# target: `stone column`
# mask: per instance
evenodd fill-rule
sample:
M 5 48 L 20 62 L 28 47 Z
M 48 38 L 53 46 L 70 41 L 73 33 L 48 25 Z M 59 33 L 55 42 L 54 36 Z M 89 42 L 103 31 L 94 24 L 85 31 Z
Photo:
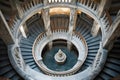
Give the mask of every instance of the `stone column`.
M 46 33 L 49 37 L 51 34 L 50 21 L 50 19 L 49 8 L 45 9 L 43 9 L 42 12 L 42 14 L 44 25 L 46 32 Z M 48 0 L 45 0 L 43 1 L 44 5 L 45 6 L 49 4 Z
M 6 21 L 0 9 L 0 36 L 4 41 L 7 45 L 15 43 L 15 40 L 14 36 L 11 31 L 9 26 Z
M 72 43 L 69 41 L 67 41 L 67 47 L 70 51 L 72 47 Z
M 109 9 L 111 1 L 112 0 L 101 0 L 100 4 L 99 2 L 98 11 L 98 17 L 100 18 L 103 13 L 104 10 Z M 91 33 L 94 37 L 98 35 L 100 28 L 100 27 L 96 21 L 94 21 L 93 26 L 91 30 Z
M 76 23 L 77 15 L 76 9 L 72 8 L 71 7 L 70 14 L 70 18 L 69 23 L 68 34 L 72 35 L 72 34 L 76 27 Z M 72 44 L 71 42 L 67 41 L 67 46 L 69 50 L 71 50 Z M 71 38 L 70 37 L 70 39 L 71 39 Z
M 91 31 L 92 36 L 94 36 L 94 37 L 98 35 L 100 29 L 100 25 L 97 25 L 99 24 L 95 21 L 94 20 L 93 25 Z
M 44 24 L 44 25 L 46 32 L 47 36 L 50 37 L 52 33 L 51 31 L 50 24 L 50 18 L 49 9 L 47 8 L 48 9 L 43 9 L 42 12 L 42 16 Z M 48 4 L 49 4 L 48 1 L 49 0 L 44 0 L 43 2 L 45 6 Z M 49 49 L 53 48 L 52 47 L 52 43 L 53 45 L 52 40 L 49 44 Z
M 42 14 L 44 25 L 46 32 L 47 36 L 50 36 L 52 32 L 51 31 L 50 24 L 50 20 L 49 9 L 44 9 L 43 11 L 42 9 Z
M 68 34 L 69 32 L 71 34 L 73 31 L 74 29 L 75 31 L 76 25 L 77 14 L 76 9 L 71 8 L 70 13 L 69 28 Z
M 29 36 L 28 31 L 28 29 L 25 22 L 21 27 L 20 25 L 20 30 L 23 36 L 23 37 L 27 38 L 28 34 Z
M 53 41 L 49 42 L 48 46 L 49 44 L 49 50 L 53 49 L 52 48 L 53 42 L 51 42 Z

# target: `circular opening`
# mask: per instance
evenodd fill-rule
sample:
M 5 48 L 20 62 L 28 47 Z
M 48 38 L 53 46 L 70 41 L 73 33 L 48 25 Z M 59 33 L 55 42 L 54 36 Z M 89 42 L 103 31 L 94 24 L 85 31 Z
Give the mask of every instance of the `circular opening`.
M 60 30 L 56 30 L 52 35 L 52 37 L 50 37 L 44 34 L 40 34 L 36 39 L 33 46 L 32 53 L 33 51 L 33 56 L 36 62 L 41 69 L 44 73 L 50 75 L 48 74 L 59 76 L 65 76 L 75 74 L 81 67 L 86 58 L 87 54 L 87 51 L 88 49 L 86 45 L 87 45 L 85 41 L 85 40 L 79 32 L 79 34 L 75 32 L 73 33 L 75 34 L 71 35 L 68 34 L 63 30 L 64 31 Z M 58 52 L 59 54 L 59 49 L 61 54 L 62 52 L 62 55 L 65 55 L 61 57 L 58 57 L 58 59 L 55 58 L 55 56 Z
M 42 55 L 41 54 L 43 61 L 43 63 L 50 69 L 54 71 L 66 71 L 70 69 L 77 63 L 78 57 L 78 52 L 76 47 L 71 43 L 71 49 L 68 49 L 69 44 L 68 44 L 66 40 L 60 39 L 56 39 L 58 40 L 53 40 L 52 42 L 52 46 L 51 50 L 49 47 L 49 43 L 43 48 Z M 55 56 L 56 55 L 60 53 L 64 54 L 60 57 L 58 55 L 58 58 L 62 58 L 64 60 L 60 61 L 62 62 L 56 61 Z

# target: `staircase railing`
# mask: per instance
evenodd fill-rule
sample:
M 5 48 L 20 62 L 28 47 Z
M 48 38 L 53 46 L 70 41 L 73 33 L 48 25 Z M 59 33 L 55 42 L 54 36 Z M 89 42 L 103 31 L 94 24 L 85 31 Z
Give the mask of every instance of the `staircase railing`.
M 108 48 L 108 43 L 109 44 L 113 44 L 111 43 L 115 41 L 114 40 L 120 35 L 119 33 L 120 29 L 120 10 L 119 10 L 117 15 L 116 18 L 111 25 L 110 27 L 109 25 L 107 32 L 106 30 L 106 34 L 103 38 L 103 46 L 106 47 L 107 46 Z M 113 47 L 111 46 L 109 46 L 109 47 Z
M 92 15 L 91 17 L 97 21 L 98 21 L 99 25 L 101 26 L 103 35 L 107 34 L 106 33 L 104 29 L 107 27 L 109 27 L 109 22 L 107 17 L 106 14 L 102 16 L 104 17 L 100 18 L 96 15 L 98 15 L 98 10 L 97 12 L 98 6 L 98 4 L 92 0 L 74 0 L 76 1 L 68 0 L 48 0 L 48 4 L 46 5 L 44 5 L 42 0 L 32 0 L 27 3 L 21 5 L 20 9 L 22 14 L 22 18 L 20 19 L 16 17 L 14 21 L 13 19 L 14 24 L 13 22 L 12 28 L 12 32 L 16 34 L 14 34 L 16 38 L 18 35 L 19 30 L 18 32 L 18 30 L 21 25 L 28 19 L 32 16 L 40 11 L 45 8 L 54 7 L 55 5 L 55 7 L 59 6 L 59 7 L 64 5 L 62 4 L 66 5 L 66 6 L 71 8 L 71 7 L 75 8 L 80 7 L 81 9 L 86 9 L 84 10 L 82 11 L 84 12 L 85 10 L 85 14 L 86 13 L 89 15 L 93 14 Z M 86 12 L 86 10 L 87 8 L 88 12 Z M 71 3 L 75 3 L 74 5 Z
M 26 70 L 26 66 L 24 61 L 21 55 L 17 46 L 13 45 L 9 45 L 8 48 L 8 55 L 11 63 L 13 67 L 20 76 L 26 80 L 31 80 L 31 76 L 25 72 Z
M 69 74 L 64 73 L 61 75 L 57 74 L 57 76 L 54 71 L 53 74 L 50 73 L 48 69 L 44 68 L 45 73 L 51 76 L 54 76 L 55 80 L 58 78 L 56 77 L 62 77 L 64 76 L 67 80 L 68 79 L 72 77 L 73 77 L 73 76 L 69 77 L 65 77 L 66 76 L 68 76 L 73 74 L 75 75 L 74 76 L 74 77 L 78 77 L 77 78 L 81 76 L 81 78 L 79 79 L 85 79 L 89 80 L 94 78 L 101 70 L 103 66 L 103 65 L 105 62 L 107 55 L 107 51 L 103 49 L 102 43 L 100 43 L 101 45 L 100 44 L 100 49 L 99 49 L 95 59 L 93 65 L 89 67 L 85 70 L 77 74 L 75 74 L 74 73 L 79 70 L 79 67 L 80 65 L 75 68 L 74 70 L 70 71 L 69 70 Z M 18 61 L 23 61 L 23 62 L 25 61 L 21 58 L 18 58 L 19 55 L 15 56 L 17 55 L 14 55 L 19 53 L 17 49 L 16 51 L 16 47 L 12 49 L 9 50 L 14 50 L 11 52 L 16 54 L 8 54 L 11 56 L 9 56 L 11 61 L 13 62 L 10 62 L 14 64 L 13 65 L 17 64 L 15 65 L 18 65 L 13 67 L 15 67 L 16 71 L 24 78 L 27 80 L 30 80 L 35 78 L 30 76 L 33 76 L 31 75 L 32 73 L 30 75 L 27 73 L 26 75 L 26 68 L 25 70 L 26 66 L 25 64 L 21 64 L 25 66 L 24 69 L 19 66 L 20 64 L 20 62 Z M 46 37 L 45 33 L 41 33 L 43 34 L 38 38 L 40 39 L 35 41 L 38 43 L 40 41 L 38 40 L 42 40 L 45 36 Z M 74 31 L 73 36 L 75 36 L 80 39 L 83 38 L 79 36 L 82 36 L 78 33 L 75 32 Z M 63 30 L 56 30 L 58 31 L 53 31 L 54 34 L 58 32 L 60 33 L 62 32 L 67 33 L 67 31 Z M 87 74 L 87 76 L 85 77 L 82 76 L 83 74 Z M 18 60 L 17 60 L 16 57 L 19 59 L 21 60 Z M 40 60 L 39 63 L 41 63 Z M 34 44 L 37 45 L 39 44 Z M 43 65 L 42 68 L 44 67 Z M 40 79 L 35 79 L 38 80 Z M 33 74 L 35 74 L 34 72 Z M 40 74 L 41 76 L 41 73 Z
M 49 75 L 56 76 L 67 76 L 72 75 L 78 71 L 82 65 L 85 60 L 85 59 L 87 55 L 88 50 L 86 41 L 85 40 L 80 33 L 78 33 L 74 31 L 72 35 L 70 36 L 67 31 L 66 28 L 64 29 L 57 29 L 53 30 L 51 37 L 48 36 L 44 33 L 40 34 L 36 39 L 33 45 L 32 51 L 34 59 L 43 72 Z M 42 61 L 42 56 L 41 58 L 42 54 L 42 51 L 45 45 L 50 41 L 55 39 L 59 39 L 58 38 L 62 39 L 63 37 L 63 39 L 71 41 L 76 47 L 78 51 L 79 55 L 78 57 L 78 61 L 73 68 L 70 69 L 70 70 L 58 72 L 51 70 L 46 67 Z M 82 49 L 81 46 L 84 47 L 84 50 Z M 82 51 L 81 53 L 81 48 L 82 50 Z M 71 39 L 68 38 L 70 37 Z
M 71 0 L 48 0 L 49 4 L 56 3 L 71 3 L 73 1 Z
M 13 29 L 11 29 L 16 39 L 18 37 L 19 29 L 20 26 L 28 19 L 35 14 L 39 12 L 36 11 L 41 11 L 42 9 L 46 7 L 46 6 L 43 6 L 43 2 L 40 0 L 32 0 L 32 2 L 27 3 L 25 7 L 24 4 L 21 8 L 21 12 L 23 13 L 22 15 L 24 16 L 20 19 L 16 17 L 13 21 L 12 28 Z M 92 1 L 88 0 L 78 0 L 77 3 L 77 7 L 82 7 L 80 8 L 85 9 L 87 8 L 90 12 L 87 14 L 91 14 L 95 16 L 94 20 L 95 19 L 97 19 L 98 22 L 101 26 L 103 36 L 107 34 L 106 29 L 107 28 L 111 27 L 110 26 L 109 24 L 108 17 L 107 18 L 106 14 L 101 17 L 103 18 L 100 18 L 97 16 L 98 12 L 97 14 L 97 9 L 98 5 L 93 2 L 93 0 Z M 70 0 L 49 0 L 49 3 L 50 5 L 46 5 L 49 7 L 47 8 L 51 7 L 52 3 L 54 5 L 53 3 L 57 3 L 58 4 L 66 2 L 65 5 L 67 2 L 70 6 L 71 5 L 70 2 Z M 95 66 L 95 64 L 97 65 L 98 63 L 97 59 L 94 64 Z M 76 7 L 76 5 L 72 6 L 69 7 Z M 41 40 L 43 36 L 41 36 L 40 39 Z M 101 54 L 98 54 L 98 56 L 100 55 L 101 57 Z M 100 67 L 98 66 L 96 66 L 96 68 Z M 35 45 L 37 45 L 36 43 Z M 15 52 L 14 50 L 13 52 Z M 98 59 L 100 59 L 99 57 Z M 60 2 L 61 1 L 63 2 Z
M 93 1 L 95 0 L 79 0 L 77 1 L 78 5 L 80 5 L 78 4 L 85 6 L 83 7 L 88 7 L 91 11 L 96 12 L 97 12 L 98 8 L 98 4 L 95 2 Z

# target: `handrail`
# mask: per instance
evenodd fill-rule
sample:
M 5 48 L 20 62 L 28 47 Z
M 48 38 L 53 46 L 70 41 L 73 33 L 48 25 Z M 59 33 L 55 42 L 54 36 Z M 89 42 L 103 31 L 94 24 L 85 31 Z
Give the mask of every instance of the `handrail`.
M 14 45 L 8 45 L 8 55 L 11 63 L 13 67 L 19 75 L 25 79 L 26 80 L 31 80 L 31 76 L 25 73 L 27 72 L 25 72 L 26 66 L 23 59 L 19 57 L 21 56 L 18 55 L 17 57 L 14 55 L 19 53 L 15 53 L 17 52 L 13 50 L 18 46 Z M 18 62 L 17 58 L 18 56 L 20 60 L 19 60 Z M 19 64 L 19 62 L 20 61 L 21 61 L 23 62 Z M 21 68 L 20 66 L 21 64 Z M 25 67 L 22 67 L 23 66 Z
M 78 3 L 90 8 L 92 9 L 90 10 L 97 11 L 98 9 L 98 4 L 93 0 L 78 0 Z
M 27 2 L 29 3 L 21 4 L 21 10 L 23 14 L 22 14 L 24 18 L 26 14 L 27 16 L 30 10 L 30 12 L 33 10 L 35 9 L 32 9 L 38 7 L 38 5 L 43 5 L 41 6 L 42 8 L 38 10 L 40 10 L 45 7 L 45 5 L 44 6 L 42 0 L 30 0 L 32 1 Z M 90 1 L 86 0 L 82 1 L 84 0 L 77 0 L 76 4 L 77 2 L 77 6 L 80 6 L 83 8 L 87 8 L 89 10 L 94 14 L 95 14 L 95 17 L 97 17 L 98 10 L 97 12 L 97 10 L 98 4 L 92 0 L 88 0 Z M 110 25 L 108 24 L 111 24 L 109 20 L 108 22 L 109 19 L 107 15 L 105 14 L 107 13 L 105 13 L 102 18 L 99 19 L 98 17 L 98 21 L 100 22 L 98 22 L 101 27 L 102 33 L 103 36 L 107 34 L 107 32 L 105 32 L 109 29 Z M 11 29 L 13 33 L 13 34 L 15 37 L 16 39 L 17 37 L 19 32 L 19 28 L 25 20 L 23 19 L 22 21 L 16 17 L 15 20 L 13 20 L 12 28 Z M 73 3 L 73 1 L 70 1 L 70 2 L 67 0 L 48 0 L 49 4 L 48 2 L 48 5 L 46 5 L 48 7 L 55 5 L 54 4 L 54 3 L 59 4 L 58 6 L 62 5 L 60 3 L 62 2 L 62 4 L 66 3 L 64 4 L 67 5 L 65 4 L 70 5 L 70 7 L 72 7 L 76 6 L 76 5 L 71 6 L 71 3 Z M 29 19 L 31 16 L 33 15 L 29 16 Z M 51 3 L 49 2 L 51 1 Z M 51 4 L 53 3 L 53 5 Z M 35 12 L 36 14 L 36 11 Z
M 115 42 L 112 40 L 114 40 L 119 36 L 118 32 L 120 31 L 119 23 L 120 25 L 120 13 L 118 11 L 118 16 L 117 14 L 116 18 L 111 25 L 106 33 L 108 33 L 104 36 L 103 41 L 103 45 L 106 49 L 107 48 L 109 44 L 113 44 L 110 42 Z M 111 47 L 113 46 L 109 46 L 109 48 Z
M 38 5 L 43 5 L 43 2 L 40 0 L 32 0 L 32 1 L 26 4 L 26 6 L 21 6 L 21 10 L 23 14 L 22 14 L 24 18 L 25 14 L 28 15 L 28 13 L 29 9 L 31 13 L 32 8 L 38 7 Z M 83 3 L 82 4 L 81 0 L 79 0 L 75 3 L 80 3 L 76 6 L 79 6 L 79 4 L 87 8 L 93 12 L 93 13 L 98 14 L 96 13 L 97 11 L 97 7 L 96 9 L 97 5 L 97 3 L 96 5 L 94 1 L 93 3 L 93 0 L 92 1 L 88 1 L 88 2 L 86 1 L 88 0 L 84 0 L 85 2 Z M 20 20 L 18 19 L 14 21 L 16 21 L 16 22 L 14 25 L 13 24 L 14 28 L 17 28 L 14 30 L 15 34 L 17 32 L 16 36 L 18 34 L 18 30 L 15 30 L 18 29 L 18 27 L 15 27 L 15 26 L 20 25 L 16 23 L 18 23 L 22 21 L 18 21 Z M 57 0 L 57 1 L 57 4 L 61 4 L 58 2 L 60 1 L 63 1 L 62 3 L 63 5 L 64 3 L 64 2 L 65 1 L 67 1 L 65 0 Z M 54 1 L 52 0 L 54 4 L 55 1 L 56 1 L 56 0 L 54 0 Z M 71 3 L 75 2 L 73 1 L 71 1 Z M 49 4 L 47 6 L 51 7 L 49 5 Z M 44 7 L 46 6 L 42 6 L 40 7 Z M 67 4 L 72 5 L 70 4 L 69 3 Z M 86 2 L 87 2 L 87 5 L 86 3 Z M 19 24 L 21 25 L 21 23 Z M 89 4 L 90 4 L 90 5 L 89 6 Z M 71 6 L 71 7 L 72 7 L 73 6 Z M 36 13 L 36 12 L 35 11 L 35 13 Z M 32 15 L 31 14 L 31 16 L 32 16 Z M 29 17 L 30 17 L 30 16 L 29 15 Z M 66 4 L 66 3 L 65 3 L 65 4 Z
M 55 3 L 71 3 L 73 1 L 71 0 L 48 0 L 49 5 L 50 4 Z
M 20 6 L 24 11 L 31 7 L 32 6 L 39 4 L 43 4 L 43 0 L 29 0 L 31 1 L 24 2 L 20 4 Z
M 49 43 L 49 40 L 47 40 L 47 35 L 46 37 L 45 33 L 41 33 L 36 39 L 33 45 L 32 51 L 33 55 L 34 58 L 36 62 L 43 72 L 49 75 L 60 76 L 64 76 L 71 75 L 78 71 L 81 66 L 83 63 L 85 59 L 80 59 L 78 56 L 78 61 L 73 68 L 70 69 L 70 70 L 59 72 L 54 71 L 47 68 L 42 61 L 41 52 L 42 50 L 40 49 L 42 49 L 40 45 L 44 46 L 43 45 L 42 43 L 46 44 L 44 43 L 46 42 L 47 44 L 46 39 Z M 82 42 L 83 45 L 85 49 L 85 53 L 83 54 L 87 54 L 88 49 L 87 48 L 87 42 L 86 44 L 84 37 L 83 39 L 82 35 L 79 34 L 81 33 L 78 33 L 74 31 L 74 33 L 70 36 L 73 36 L 75 40 L 76 37 L 76 40 L 79 40 L 76 44 L 76 45 L 74 43 L 75 47 L 78 43 L 79 44 L 78 42 Z M 57 34 L 57 32 L 60 36 L 59 32 L 60 33 L 63 33 L 63 34 L 60 34 L 63 36 L 65 34 L 69 34 L 68 33 L 66 30 L 62 29 L 54 29 L 51 36 L 54 38 L 55 38 L 55 36 L 52 35 L 56 35 L 56 37 L 58 37 Z M 39 47 L 40 51 L 37 50 L 37 51 L 35 50 L 39 48 L 36 47 Z M 38 55 L 38 51 L 39 52 L 40 55 Z M 80 54 L 81 54 L 80 50 L 79 53 Z M 67 36 L 66 36 L 67 38 L 69 37 Z M 85 56 L 86 58 L 86 55 Z M 40 58 L 37 58 L 38 57 Z
M 13 24 L 13 27 L 14 31 L 12 32 L 16 33 L 15 38 L 19 37 L 18 36 L 19 29 L 20 25 L 21 25 L 34 14 L 37 13 L 36 10 L 42 10 L 44 8 L 45 10 L 46 6 L 42 6 L 44 5 L 41 6 L 41 5 L 42 3 L 39 4 L 39 2 L 35 2 L 34 0 L 33 1 L 30 5 L 29 3 L 29 6 L 26 7 L 25 5 L 25 8 L 22 7 L 24 14 L 23 15 L 24 17 L 21 19 L 17 19 L 17 17 L 14 21 L 16 22 Z M 106 35 L 107 34 L 104 29 L 108 26 L 108 27 L 110 26 L 105 23 L 106 21 L 105 22 L 106 15 L 102 17 L 102 19 L 97 17 L 97 9 L 95 8 L 96 6 L 95 7 L 94 2 L 89 2 L 89 0 L 88 1 L 86 6 L 86 2 L 81 2 L 81 0 L 78 0 L 77 4 L 78 2 L 78 5 L 76 6 L 72 5 L 72 7 L 69 3 L 70 7 L 78 8 L 76 7 L 80 8 L 79 7 L 83 9 L 88 9 L 89 11 L 88 10 L 89 13 L 87 14 L 91 14 L 96 17 L 93 19 L 96 19 L 101 27 L 102 29 L 102 33 Z M 55 6 L 51 4 L 51 5 L 50 7 L 50 5 L 47 5 L 47 8 L 51 7 L 52 5 L 53 6 Z M 31 12 L 31 14 L 27 14 L 30 12 Z M 28 15 L 30 16 L 25 16 L 27 15 Z M 37 1 L 39 0 L 35 0 Z M 108 21 L 107 23 L 109 23 Z M 59 5 L 60 7 L 60 4 Z M 33 12 L 35 13 L 32 13 Z
M 108 18 L 110 26 L 112 23 L 112 19 L 108 11 L 109 10 L 105 10 L 106 15 Z

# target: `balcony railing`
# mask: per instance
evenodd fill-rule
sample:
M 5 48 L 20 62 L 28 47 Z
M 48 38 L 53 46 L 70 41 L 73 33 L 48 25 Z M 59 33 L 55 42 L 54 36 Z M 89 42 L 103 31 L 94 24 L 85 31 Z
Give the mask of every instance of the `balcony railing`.
M 48 36 L 44 33 L 40 34 L 36 39 L 33 45 L 32 51 L 34 59 L 43 72 L 49 75 L 58 76 L 66 76 L 71 75 L 75 73 L 79 70 L 86 58 L 88 50 L 87 44 L 85 40 L 80 33 L 78 33 L 74 31 L 72 35 L 68 34 L 67 29 L 66 31 L 66 27 L 65 29 L 57 29 L 53 30 L 52 35 L 51 33 L 51 37 Z M 73 43 L 76 47 L 77 49 L 79 54 L 78 58 L 78 62 L 74 65 L 74 67 L 69 70 L 65 71 L 59 72 L 54 71 L 47 68 L 42 61 L 42 56 L 41 58 L 42 54 L 42 51 L 45 45 L 51 41 L 51 40 L 55 40 L 56 39 L 63 39 L 68 40 Z M 73 39 L 69 39 L 68 36 L 71 38 Z M 49 39 L 47 38 L 49 37 Z

